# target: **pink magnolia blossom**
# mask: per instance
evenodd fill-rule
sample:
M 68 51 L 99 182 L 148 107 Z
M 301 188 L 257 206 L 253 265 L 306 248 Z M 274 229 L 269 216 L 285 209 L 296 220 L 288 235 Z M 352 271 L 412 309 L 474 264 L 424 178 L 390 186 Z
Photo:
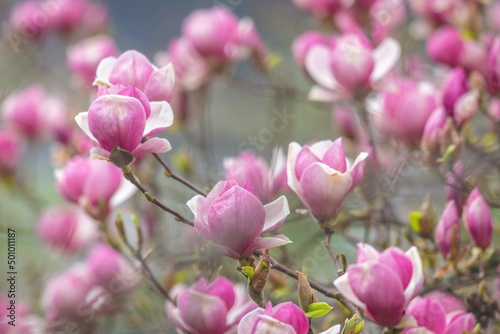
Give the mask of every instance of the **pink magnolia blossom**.
M 307 334 L 309 329 L 309 321 L 302 310 L 297 306 L 291 302 L 284 302 L 272 307 L 271 302 L 268 302 L 264 309 L 258 308 L 245 315 L 238 326 L 238 333 L 241 334 L 278 333 L 287 334 Z
M 429 334 L 459 334 L 472 332 L 475 322 L 473 314 L 462 311 L 456 311 L 446 312 L 446 311 L 438 300 L 434 300 L 428 297 L 415 297 L 410 303 L 406 310 L 406 314 L 413 317 L 416 320 L 418 327 L 407 328 L 401 333 L 404 334 L 424 333 Z
M 15 131 L 9 128 L 0 128 L 0 174 L 10 174 L 14 173 L 16 169 L 21 165 L 25 150 L 25 145 L 22 137 Z
M 51 278 L 48 283 L 42 295 L 42 305 L 46 313 L 46 318 L 49 323 L 57 321 L 62 319 L 74 321 L 78 323 L 83 322 L 87 316 L 86 310 L 92 308 L 93 301 L 89 298 L 92 286 L 88 269 L 84 264 L 80 263 L 74 265 L 66 271 Z
M 491 242 L 493 226 L 491 213 L 488 204 L 477 188 L 475 188 L 470 194 L 467 201 L 466 206 L 463 212 L 463 219 L 465 227 L 471 238 L 475 246 L 485 250 L 490 246 Z
M 444 0 L 440 1 L 430 0 L 410 0 L 410 5 L 414 12 L 418 15 L 424 18 L 432 23 L 441 24 L 449 21 L 453 18 L 453 14 L 464 4 L 465 0 Z
M 158 68 L 154 65 L 140 52 L 133 50 L 128 50 L 117 58 L 113 57 L 104 58 L 99 64 L 96 73 L 96 78 L 93 84 L 110 87 L 113 85 L 132 86 L 143 92 L 149 101 L 160 101 L 169 102 L 173 96 L 174 76 L 174 71 L 171 64 Z
M 422 287 L 424 278 L 421 260 L 416 247 L 412 247 L 405 253 L 397 247 L 390 247 L 381 253 L 368 244 L 358 243 L 358 249 L 357 264 L 349 266 L 346 273 L 335 280 L 334 284 L 343 296 L 363 311 L 367 318 L 382 326 L 394 327 L 402 320 L 406 306 L 418 293 Z
M 446 313 L 450 313 L 454 311 L 465 311 L 466 307 L 461 299 L 445 292 L 437 290 L 434 290 L 424 295 L 423 297 L 428 298 L 434 301 L 439 303 L 443 308 Z
M 113 165 L 101 160 L 93 160 L 85 157 L 77 156 L 69 161 L 63 169 L 59 169 L 55 171 L 57 189 L 64 198 L 69 201 L 81 205 L 93 218 L 99 218 L 102 213 L 103 205 L 107 215 L 111 208 L 116 206 L 132 196 L 136 190 L 132 184 L 124 178 L 121 170 Z
M 449 26 L 440 29 L 431 36 L 427 42 L 427 54 L 433 61 L 454 67 L 459 66 L 461 62 L 461 58 L 464 53 L 465 46 L 460 36 L 459 32 L 456 28 Z
M 91 283 L 104 289 L 106 293 L 113 297 L 115 300 L 128 294 L 139 282 L 139 275 L 130 265 L 121 254 L 106 244 L 100 244 L 94 247 L 86 259 L 85 263 L 89 271 Z
M 381 42 L 374 50 L 365 37 L 359 33 L 349 33 L 343 35 L 331 43 L 330 47 L 323 45 L 315 45 L 311 47 L 305 58 L 305 68 L 313 80 L 318 84 L 312 88 L 309 94 L 309 99 L 321 101 L 332 101 L 341 98 L 349 98 L 366 95 L 371 87 L 394 67 L 400 57 L 400 45 L 393 38 L 388 38 Z
M 197 90 L 211 80 L 214 74 L 208 63 L 198 53 L 190 41 L 186 37 L 183 37 L 172 40 L 169 45 L 166 53 L 159 53 L 156 57 L 156 63 L 161 66 L 166 66 L 171 62 L 175 71 L 176 84 L 184 91 L 190 91 Z
M 423 133 L 423 137 L 431 141 L 436 143 L 440 143 L 442 139 L 445 123 L 446 125 L 446 111 L 443 107 L 439 107 L 433 111 L 430 115 L 425 124 Z
M 384 90 L 374 99 L 368 100 L 368 109 L 375 119 L 375 124 L 381 131 L 407 143 L 412 144 L 421 139 L 428 119 L 437 106 L 436 103 L 437 98 L 435 90 L 429 83 L 423 82 L 415 82 L 408 79 L 402 78 L 396 80 Z
M 469 90 L 466 72 L 462 68 L 458 67 L 451 71 L 442 87 L 442 103 L 446 110 L 449 115 L 453 116 L 455 105 L 458 99 Z
M 365 152 L 360 153 L 352 164 L 346 157 L 343 148 L 342 137 L 333 142 L 329 140 L 321 141 L 308 146 L 301 147 L 298 143 L 293 142 L 289 145 L 287 169 L 288 185 L 295 192 L 310 211 L 311 215 L 319 222 L 333 219 L 337 216 L 344 197 L 360 182 L 363 175 L 364 161 L 369 155 Z
M 9 18 L 8 27 L 13 32 L 29 38 L 38 38 L 49 29 L 51 25 L 49 17 L 42 7 L 42 2 L 35 0 L 21 1 L 14 7 L 12 9 Z
M 215 247 L 228 256 L 237 259 L 248 257 L 257 249 L 268 249 L 284 245 L 291 242 L 288 238 L 281 234 L 271 237 L 259 238 L 262 233 L 276 230 L 281 226 L 285 218 L 289 213 L 288 203 L 284 195 L 269 204 L 263 205 L 253 188 L 248 182 L 241 188 L 235 180 L 218 182 L 206 197 L 198 195 L 189 200 L 187 204 L 195 216 L 194 224 L 197 231 L 204 237 L 216 243 Z
M 451 200 L 446 206 L 436 228 L 436 241 L 440 250 L 442 254 L 445 259 L 454 259 L 458 255 L 460 240 L 460 227 L 459 218 L 455 201 Z
M 194 49 L 210 66 L 213 70 L 218 70 L 226 64 L 252 54 L 258 62 L 263 63 L 267 52 L 266 48 L 260 37 L 252 20 L 248 18 L 239 19 L 227 9 L 223 7 L 216 7 L 209 9 L 203 9 L 197 10 L 192 13 L 184 20 L 182 28 L 183 38 L 189 41 Z
M 261 158 L 256 157 L 251 151 L 243 151 L 238 158 L 228 158 L 224 159 L 225 176 L 227 180 L 233 179 L 237 182 L 239 186 L 244 186 L 246 182 L 249 182 L 263 203 L 268 203 L 274 200 L 277 194 L 286 187 L 286 158 L 281 150 L 275 150 L 274 152 L 271 166 Z
M 45 132 L 44 110 L 42 110 L 42 106 L 46 98 L 46 93 L 42 86 L 34 84 L 20 91 L 12 93 L 6 98 L 2 104 L 2 108 L 3 118 L 7 124 L 13 127 L 29 138 L 34 139 L 40 138 Z
M 167 301 L 165 305 L 167 314 L 179 331 L 180 333 L 209 334 L 225 334 L 234 333 L 243 316 L 258 307 L 249 297 L 244 286 L 240 285 L 234 285 L 224 277 L 219 277 L 209 284 L 203 277 L 196 284 L 189 288 L 179 285 L 174 286 L 170 294 L 173 299 L 177 300 L 177 307 Z
M 98 35 L 83 40 L 69 47 L 66 52 L 67 62 L 69 68 L 81 82 L 90 87 L 94 81 L 98 66 L 104 58 L 118 56 L 119 52 L 114 40 L 110 36 L 104 35 Z
M 92 242 L 96 240 L 98 235 L 97 229 L 93 220 L 80 210 L 75 208 L 65 208 L 55 207 L 44 210 L 38 219 L 37 224 L 37 230 L 39 238 L 51 245 L 69 253 L 76 253 L 82 250 Z
M 173 122 L 173 113 L 171 107 L 166 101 L 150 102 L 140 90 L 132 86 L 124 87 L 117 85 L 108 89 L 101 87 L 97 97 L 91 105 L 88 112 L 82 112 L 75 119 L 82 130 L 94 141 L 96 146 L 91 151 L 91 157 L 101 159 L 108 159 L 111 151 L 116 147 L 129 151 L 135 157 L 143 152 L 163 153 L 170 150 L 171 146 L 167 139 L 154 137 L 141 144 L 143 137 L 151 136 L 167 129 Z

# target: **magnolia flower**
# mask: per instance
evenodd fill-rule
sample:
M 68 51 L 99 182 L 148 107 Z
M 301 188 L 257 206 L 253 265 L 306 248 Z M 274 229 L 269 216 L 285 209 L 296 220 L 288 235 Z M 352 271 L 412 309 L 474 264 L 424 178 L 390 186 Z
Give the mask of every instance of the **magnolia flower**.
M 132 86 L 124 87 L 117 85 L 110 88 L 101 87 L 95 100 L 91 105 L 88 112 L 81 112 L 75 119 L 80 128 L 94 141 L 96 146 L 91 151 L 91 158 L 108 159 L 112 150 L 117 147 L 130 152 L 135 157 L 144 152 L 162 153 L 171 149 L 170 143 L 165 138 L 152 138 L 141 144 L 144 137 L 151 136 L 167 129 L 173 122 L 173 112 L 170 106 L 166 101 L 150 102 L 140 90 Z
M 332 101 L 342 98 L 351 98 L 357 96 L 364 96 L 371 86 L 387 74 L 398 61 L 400 54 L 400 46 L 397 41 L 391 38 L 387 38 L 379 44 L 374 50 L 365 37 L 356 33 L 348 33 L 331 42 L 331 47 L 319 44 L 314 45 L 307 54 L 305 60 L 305 67 L 308 73 L 318 85 L 313 86 L 309 94 L 309 99 L 321 101 Z
M 434 300 L 428 297 L 421 298 L 417 296 L 411 301 L 406 310 L 406 314 L 414 318 L 418 326 L 405 328 L 401 334 L 416 334 L 420 333 L 427 334 L 454 334 L 471 333 L 475 324 L 474 314 L 461 311 L 456 311 L 446 312 L 444 308 L 438 300 Z
M 309 321 L 302 310 L 297 306 L 291 302 L 285 302 L 272 307 L 271 302 L 268 302 L 264 309 L 258 308 L 244 316 L 238 326 L 238 334 L 278 333 L 287 334 L 307 334 L 309 329 Z
M 133 50 L 128 50 L 117 58 L 113 57 L 109 57 L 102 60 L 97 69 L 94 85 L 111 87 L 112 85 L 133 86 L 144 94 L 149 101 L 160 101 L 169 102 L 173 95 L 173 89 L 175 78 L 173 68 L 171 64 L 158 68 L 154 65 L 140 52 Z
M 463 218 L 464 224 L 475 246 L 485 250 L 490 246 L 491 242 L 493 226 L 491 214 L 488 204 L 476 187 L 470 194 L 467 201 L 466 206 L 463 212 Z
M 225 171 L 225 175 L 226 179 L 233 179 L 238 182 L 238 186 L 244 186 L 245 182 L 249 182 L 263 203 L 268 203 L 275 199 L 278 192 L 286 187 L 286 159 L 281 149 L 274 152 L 271 166 L 264 160 L 255 156 L 251 151 L 243 151 L 238 158 L 225 158 L 223 163 Z
M 390 247 L 381 253 L 368 244 L 358 243 L 358 249 L 357 264 L 349 266 L 346 273 L 335 280 L 334 284 L 343 296 L 362 310 L 368 319 L 382 326 L 392 327 L 397 325 L 402 320 L 406 306 L 419 292 L 423 284 L 423 274 L 422 263 L 416 247 L 412 247 L 405 253 L 397 247 Z
M 333 142 L 329 140 L 322 141 L 303 147 L 293 141 L 289 146 L 287 169 L 288 185 L 295 192 L 310 211 L 312 216 L 318 221 L 328 221 L 336 217 L 345 196 L 360 182 L 363 175 L 364 161 L 369 155 L 365 152 L 360 153 L 352 164 L 345 156 L 341 137 Z
M 2 104 L 2 108 L 3 118 L 7 124 L 11 126 L 29 138 L 32 139 L 40 138 L 45 132 L 45 118 L 44 114 L 46 111 L 42 109 L 43 104 L 46 98 L 46 93 L 42 86 L 36 84 L 28 87 L 22 90 L 9 95 Z
M 181 285 L 177 285 L 173 287 L 170 293 L 173 300 L 178 300 L 175 307 L 168 300 L 165 305 L 167 314 L 178 329 L 180 333 L 213 334 L 227 334 L 234 333 L 243 316 L 258 307 L 249 297 L 244 286 L 240 285 L 234 285 L 224 277 L 219 277 L 209 284 L 202 277 L 194 286 L 187 288 Z
M 74 73 L 77 78 L 90 87 L 94 81 L 97 69 L 101 61 L 105 58 L 118 56 L 119 52 L 115 42 L 110 36 L 104 35 L 98 35 L 82 40 L 68 48 L 66 52 L 67 62 L 69 69 Z
M 9 128 L 0 128 L 0 174 L 11 174 L 15 172 L 16 168 L 21 165 L 25 150 L 25 145 L 23 140 L 19 134 L 15 131 Z
M 436 241 L 442 254 L 445 259 L 455 259 L 458 254 L 460 243 L 460 226 L 457 208 L 454 200 L 451 200 L 446 206 L 436 228 Z
M 104 161 L 94 160 L 80 156 L 76 156 L 69 161 L 64 168 L 55 170 L 56 183 L 56 187 L 64 198 L 73 203 L 80 204 L 93 218 L 101 218 L 101 210 L 104 209 L 106 214 L 110 211 L 111 207 L 115 207 L 129 198 L 135 193 L 136 187 L 124 178 L 121 170 L 113 165 Z
M 235 180 L 218 182 L 206 197 L 198 195 L 189 200 L 187 204 L 195 216 L 194 224 L 197 231 L 204 237 L 216 243 L 216 247 L 226 255 L 235 259 L 249 257 L 256 249 L 268 249 L 284 245 L 291 242 L 287 237 L 281 234 L 271 237 L 259 238 L 262 233 L 276 230 L 283 224 L 285 217 L 290 213 L 286 199 L 283 195 L 269 204 L 263 205 L 253 188 L 248 182 L 241 188 Z
M 37 228 L 38 236 L 46 242 L 66 252 L 73 253 L 79 252 L 97 238 L 98 232 L 94 221 L 83 212 L 76 208 L 64 208 L 54 207 L 44 211 L 38 219 L 37 224 Z

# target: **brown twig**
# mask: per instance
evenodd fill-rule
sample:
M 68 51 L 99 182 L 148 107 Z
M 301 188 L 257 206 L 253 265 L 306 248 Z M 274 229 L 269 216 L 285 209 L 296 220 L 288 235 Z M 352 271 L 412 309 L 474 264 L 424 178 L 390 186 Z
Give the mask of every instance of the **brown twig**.
M 163 210 L 171 214 L 179 221 L 187 225 L 194 227 L 194 223 L 176 211 L 166 206 L 149 193 L 143 186 L 139 184 L 133 173 L 129 169 L 123 168 L 123 172 L 126 179 L 136 186 L 145 196 L 147 200 L 151 202 Z
M 153 155 L 160 164 L 162 165 L 169 177 L 181 183 L 200 195 L 205 196 L 207 195 L 205 191 L 202 190 L 190 182 L 174 172 L 168 165 L 157 153 L 153 153 Z

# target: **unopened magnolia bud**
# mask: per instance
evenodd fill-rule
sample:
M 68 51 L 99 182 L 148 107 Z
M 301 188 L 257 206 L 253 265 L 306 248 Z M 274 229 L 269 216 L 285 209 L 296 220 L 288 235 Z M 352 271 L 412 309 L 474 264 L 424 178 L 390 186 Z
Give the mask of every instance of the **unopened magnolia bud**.
M 126 237 L 124 225 L 124 222 L 121 213 L 118 213 L 115 222 L 116 227 L 119 234 L 122 240 L 125 241 L 127 240 Z
M 419 221 L 420 223 L 420 231 L 419 233 L 422 237 L 432 239 L 436 221 L 436 214 L 434 209 L 431 204 L 431 194 L 429 193 L 425 198 L 422 204 L 421 209 L 421 216 Z
M 314 291 L 311 288 L 308 282 L 303 268 L 303 272 L 296 271 L 298 278 L 298 288 L 299 300 L 299 304 L 301 308 L 304 312 L 308 312 L 309 305 L 315 302 L 317 302 Z

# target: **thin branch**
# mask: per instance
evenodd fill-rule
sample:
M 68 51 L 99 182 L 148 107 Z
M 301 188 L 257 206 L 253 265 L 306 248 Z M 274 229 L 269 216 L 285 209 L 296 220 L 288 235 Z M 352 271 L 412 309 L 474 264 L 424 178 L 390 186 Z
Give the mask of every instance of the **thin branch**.
M 174 172 L 162 158 L 156 153 L 152 153 L 153 155 L 156 159 L 163 167 L 168 175 L 173 179 L 181 183 L 200 195 L 205 196 L 207 195 L 205 191 L 202 190 L 190 182 Z
M 159 201 L 153 196 L 141 185 L 139 183 L 133 174 L 130 170 L 123 170 L 124 176 L 128 180 L 133 184 L 145 195 L 146 199 L 162 209 L 162 210 L 171 214 L 179 221 L 187 225 L 194 227 L 194 223 L 190 220 L 186 218 L 175 210 L 169 208 Z
M 151 270 L 146 262 L 143 258 L 140 252 L 140 250 L 136 250 L 138 251 L 134 252 L 134 256 L 140 263 L 143 270 L 143 272 L 145 272 L 147 276 L 146 278 L 153 286 L 164 298 L 170 302 L 175 305 L 174 301 L 171 298 L 166 291 L 159 283 L 154 276 Z
M 325 242 L 324 240 L 325 245 L 337 268 L 337 275 L 340 276 L 345 273 L 339 262 L 336 255 L 331 246 L 331 237 L 333 233 L 330 229 L 326 229 L 324 230 L 325 236 Z

